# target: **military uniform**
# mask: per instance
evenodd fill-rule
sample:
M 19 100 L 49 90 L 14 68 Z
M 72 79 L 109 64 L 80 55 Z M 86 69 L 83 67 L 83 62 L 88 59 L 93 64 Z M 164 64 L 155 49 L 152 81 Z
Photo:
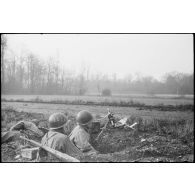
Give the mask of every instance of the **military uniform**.
M 74 146 L 67 136 L 64 134 L 54 131 L 48 131 L 50 132 L 46 133 L 44 137 L 43 137 L 41 142 L 43 146 L 45 146 L 44 145 L 66 154 L 73 156 L 81 155 L 82 154 L 80 150 Z
M 69 137 L 70 140 L 80 151 L 85 152 L 94 152 L 96 151 L 92 146 L 90 143 L 90 135 L 85 128 L 79 125 L 77 125 L 70 134 Z

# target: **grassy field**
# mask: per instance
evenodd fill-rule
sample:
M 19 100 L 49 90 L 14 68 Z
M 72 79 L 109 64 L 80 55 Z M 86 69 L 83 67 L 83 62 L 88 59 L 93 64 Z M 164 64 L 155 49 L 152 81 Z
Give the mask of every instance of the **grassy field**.
M 81 110 L 89 110 L 93 114 L 95 119 L 98 120 L 107 114 L 107 108 L 109 108 L 115 115 L 117 119 L 124 117 L 128 117 L 129 125 L 135 122 L 139 122 L 135 131 L 130 131 L 122 129 L 108 130 L 104 133 L 98 142 L 92 141 L 92 143 L 97 150 L 101 152 L 99 155 L 92 157 L 86 157 L 80 160 L 83 162 L 192 162 L 194 159 L 194 121 L 193 98 L 183 98 L 183 99 L 172 97 L 139 97 L 139 103 L 134 102 L 138 100 L 138 98 L 126 96 L 115 96 L 107 98 L 94 96 L 80 96 L 82 97 L 71 96 L 1 96 L 5 100 L 12 100 L 11 102 L 7 101 L 2 101 L 1 104 L 1 132 L 7 132 L 11 126 L 20 120 L 30 120 L 35 118 L 39 120 L 43 120 L 42 125 L 48 127 L 47 121 L 49 117 L 49 115 L 55 112 L 62 112 L 67 115 L 69 119 L 73 120 L 72 128 L 76 125 L 75 120 L 76 114 Z M 13 143 L 3 144 L 1 149 L 3 162 L 26 162 L 26 160 L 15 159 L 16 153 L 17 143 Z M 135 98 L 131 105 L 125 106 L 126 105 L 121 106 L 121 98 L 128 103 L 129 98 Z M 100 102 L 99 104 L 79 105 L 80 100 L 90 102 Z M 105 104 L 105 101 L 117 102 L 116 106 L 107 106 L 110 104 Z M 35 102 L 24 102 L 31 100 L 29 99 L 36 100 Z M 19 102 L 14 102 L 14 100 L 22 100 Z M 51 159 L 46 159 L 50 162 L 54 160 Z M 54 158 L 55 163 L 59 161 Z M 186 105 L 181 107 L 176 105 Z M 64 100 L 66 104 L 62 104 Z M 72 104 L 76 101 L 76 105 Z
M 49 95 L 3 95 L 2 94 L 1 99 L 10 100 L 24 100 L 22 101 L 28 100 L 26 101 L 34 100 L 38 100 L 50 102 L 54 101 L 58 102 L 62 101 L 76 101 L 95 102 L 100 103 L 107 102 L 105 103 L 113 102 L 117 103 L 124 102 L 129 102 L 142 104 L 151 105 L 157 105 L 161 104 L 168 105 L 180 105 L 193 104 L 194 101 L 193 96 L 188 96 L 184 97 L 165 95 L 157 96 L 137 95 L 114 95 L 110 97 L 105 97 L 92 95 L 84 96 L 69 96 Z
M 55 112 L 66 112 L 72 115 L 76 115 L 80 110 L 88 110 L 93 113 L 94 116 L 105 116 L 107 113 L 107 108 L 108 108 L 113 112 L 114 112 L 117 117 L 134 116 L 139 116 L 145 118 L 149 118 L 170 119 L 193 119 L 194 115 L 194 112 L 190 111 L 162 111 L 153 109 L 151 110 L 146 110 L 134 107 L 120 107 L 106 106 L 74 105 L 52 104 L 31 103 L 13 102 L 2 102 L 1 104 L 2 108 L 10 107 L 18 111 L 22 111 L 30 113 L 41 113 L 46 115 L 47 116 Z
M 81 162 L 192 162 L 194 159 L 194 119 L 189 117 L 184 118 L 184 113 L 179 113 L 177 114 L 172 112 L 171 117 L 167 118 L 160 117 L 160 114 L 156 119 L 155 115 L 148 117 L 137 116 L 133 114 L 128 116 L 128 123 L 138 122 L 138 124 L 135 131 L 122 129 L 109 129 L 102 135 L 100 140 L 96 141 L 92 140 L 92 144 L 101 154 L 94 156 L 86 156 L 80 159 Z M 48 107 L 42 110 L 41 108 L 31 109 L 36 105 L 25 105 L 25 107 L 29 107 L 27 111 L 17 104 L 11 106 L 9 103 L 3 104 L 1 114 L 1 125 L 2 123 L 1 131 L 4 132 L 8 131 L 10 127 L 18 121 L 25 120 L 37 119 L 41 121 L 41 126 L 48 127 L 47 119 L 48 119 L 50 113 L 46 112 L 52 108 Z M 1 145 L 2 161 L 5 162 L 27 162 L 27 159 L 16 159 L 18 148 L 22 143 L 19 141 L 14 141 L 16 142 L 5 143 Z M 52 111 L 60 111 L 65 113 L 69 119 L 73 121 L 72 129 L 75 125 L 75 119 L 76 114 L 75 109 L 72 113 L 61 108 L 54 107 Z M 48 158 L 43 161 L 46 162 L 59 162 L 59 159 Z M 99 114 L 103 113 L 103 109 Z M 96 119 L 100 116 L 96 115 Z M 193 113 L 190 113 L 192 118 Z M 178 118 L 179 114 L 181 118 Z

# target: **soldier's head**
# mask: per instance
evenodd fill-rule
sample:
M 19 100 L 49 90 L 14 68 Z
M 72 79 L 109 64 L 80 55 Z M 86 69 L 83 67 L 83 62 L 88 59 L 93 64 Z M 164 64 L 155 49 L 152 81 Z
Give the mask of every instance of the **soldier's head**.
M 89 111 L 83 110 L 84 111 L 80 111 L 77 115 L 76 118 L 77 124 L 78 124 L 83 127 L 92 128 L 93 117 L 91 113 Z
M 64 128 L 68 120 L 67 120 L 66 116 L 62 113 L 56 113 L 52 114 L 49 118 L 49 128 L 50 130 L 59 131 L 64 133 Z

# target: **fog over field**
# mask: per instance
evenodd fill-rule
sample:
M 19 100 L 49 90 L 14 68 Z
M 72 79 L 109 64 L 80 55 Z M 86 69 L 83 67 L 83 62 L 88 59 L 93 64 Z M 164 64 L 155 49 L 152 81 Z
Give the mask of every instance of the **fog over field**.
M 115 102 L 120 104 L 120 102 L 128 102 L 144 104 L 149 105 L 157 105 L 161 104 L 166 105 L 178 105 L 193 104 L 194 102 L 193 97 L 191 96 L 184 97 L 172 96 L 149 96 L 129 95 L 124 95 L 126 96 L 118 95 L 114 95 L 107 97 L 94 95 L 88 96 L 87 95 L 83 96 L 74 96 L 68 95 L 70 96 L 64 95 L 2 95 L 1 98 L 7 100 L 12 100 L 33 101 L 38 102 L 36 101 L 54 102 L 52 101 L 60 102 L 67 101 L 71 102 L 78 101 L 98 102 L 102 103 L 111 102 Z
M 60 67 L 64 66 L 73 70 L 77 73 L 82 66 L 90 66 L 90 72 L 94 74 L 98 72 L 111 76 L 116 73 L 118 78 L 122 78 L 127 75 L 127 73 L 134 75 L 137 73 L 143 74 L 146 76 L 152 76 L 158 80 L 164 73 L 175 71 L 186 73 L 193 73 L 193 35 L 155 34 L 127 34 L 109 35 L 104 34 L 100 35 L 96 34 L 95 35 L 91 34 L 76 35 L 72 34 L 60 35 L 52 35 L 44 34 L 42 35 L 7 35 L 8 39 L 8 46 L 16 55 L 20 55 L 24 52 L 31 52 L 46 60 L 47 58 L 52 56 L 58 60 Z
M 29 34 L 25 35 L 21 34 L 11 34 L 7 35 L 2 35 L 2 59 L 1 64 L 2 86 L 2 92 L 8 94 L 33 94 L 68 95 L 81 95 L 93 93 L 100 95 L 104 89 L 109 89 L 112 93 L 123 94 L 175 94 L 180 95 L 189 94 L 193 94 L 193 36 L 190 34 L 57 34 Z

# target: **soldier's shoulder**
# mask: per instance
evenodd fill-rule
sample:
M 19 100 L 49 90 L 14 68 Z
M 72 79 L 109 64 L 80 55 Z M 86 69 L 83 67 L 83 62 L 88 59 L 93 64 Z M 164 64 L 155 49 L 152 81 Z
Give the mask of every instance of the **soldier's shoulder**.
M 80 133 L 85 132 L 84 128 L 79 125 L 78 125 L 71 131 L 74 133 Z
M 57 132 L 55 135 L 56 138 L 59 139 L 66 139 L 68 136 L 64 134 L 60 133 Z
M 64 139 L 67 138 L 67 135 L 57 132 L 51 131 L 49 131 L 49 132 L 45 134 L 43 138 L 50 138 L 48 137 L 52 138 L 51 137 L 60 139 Z
M 80 135 L 78 134 L 82 134 L 83 130 L 81 126 L 77 125 L 71 132 L 69 136 L 70 137 L 74 137 Z

